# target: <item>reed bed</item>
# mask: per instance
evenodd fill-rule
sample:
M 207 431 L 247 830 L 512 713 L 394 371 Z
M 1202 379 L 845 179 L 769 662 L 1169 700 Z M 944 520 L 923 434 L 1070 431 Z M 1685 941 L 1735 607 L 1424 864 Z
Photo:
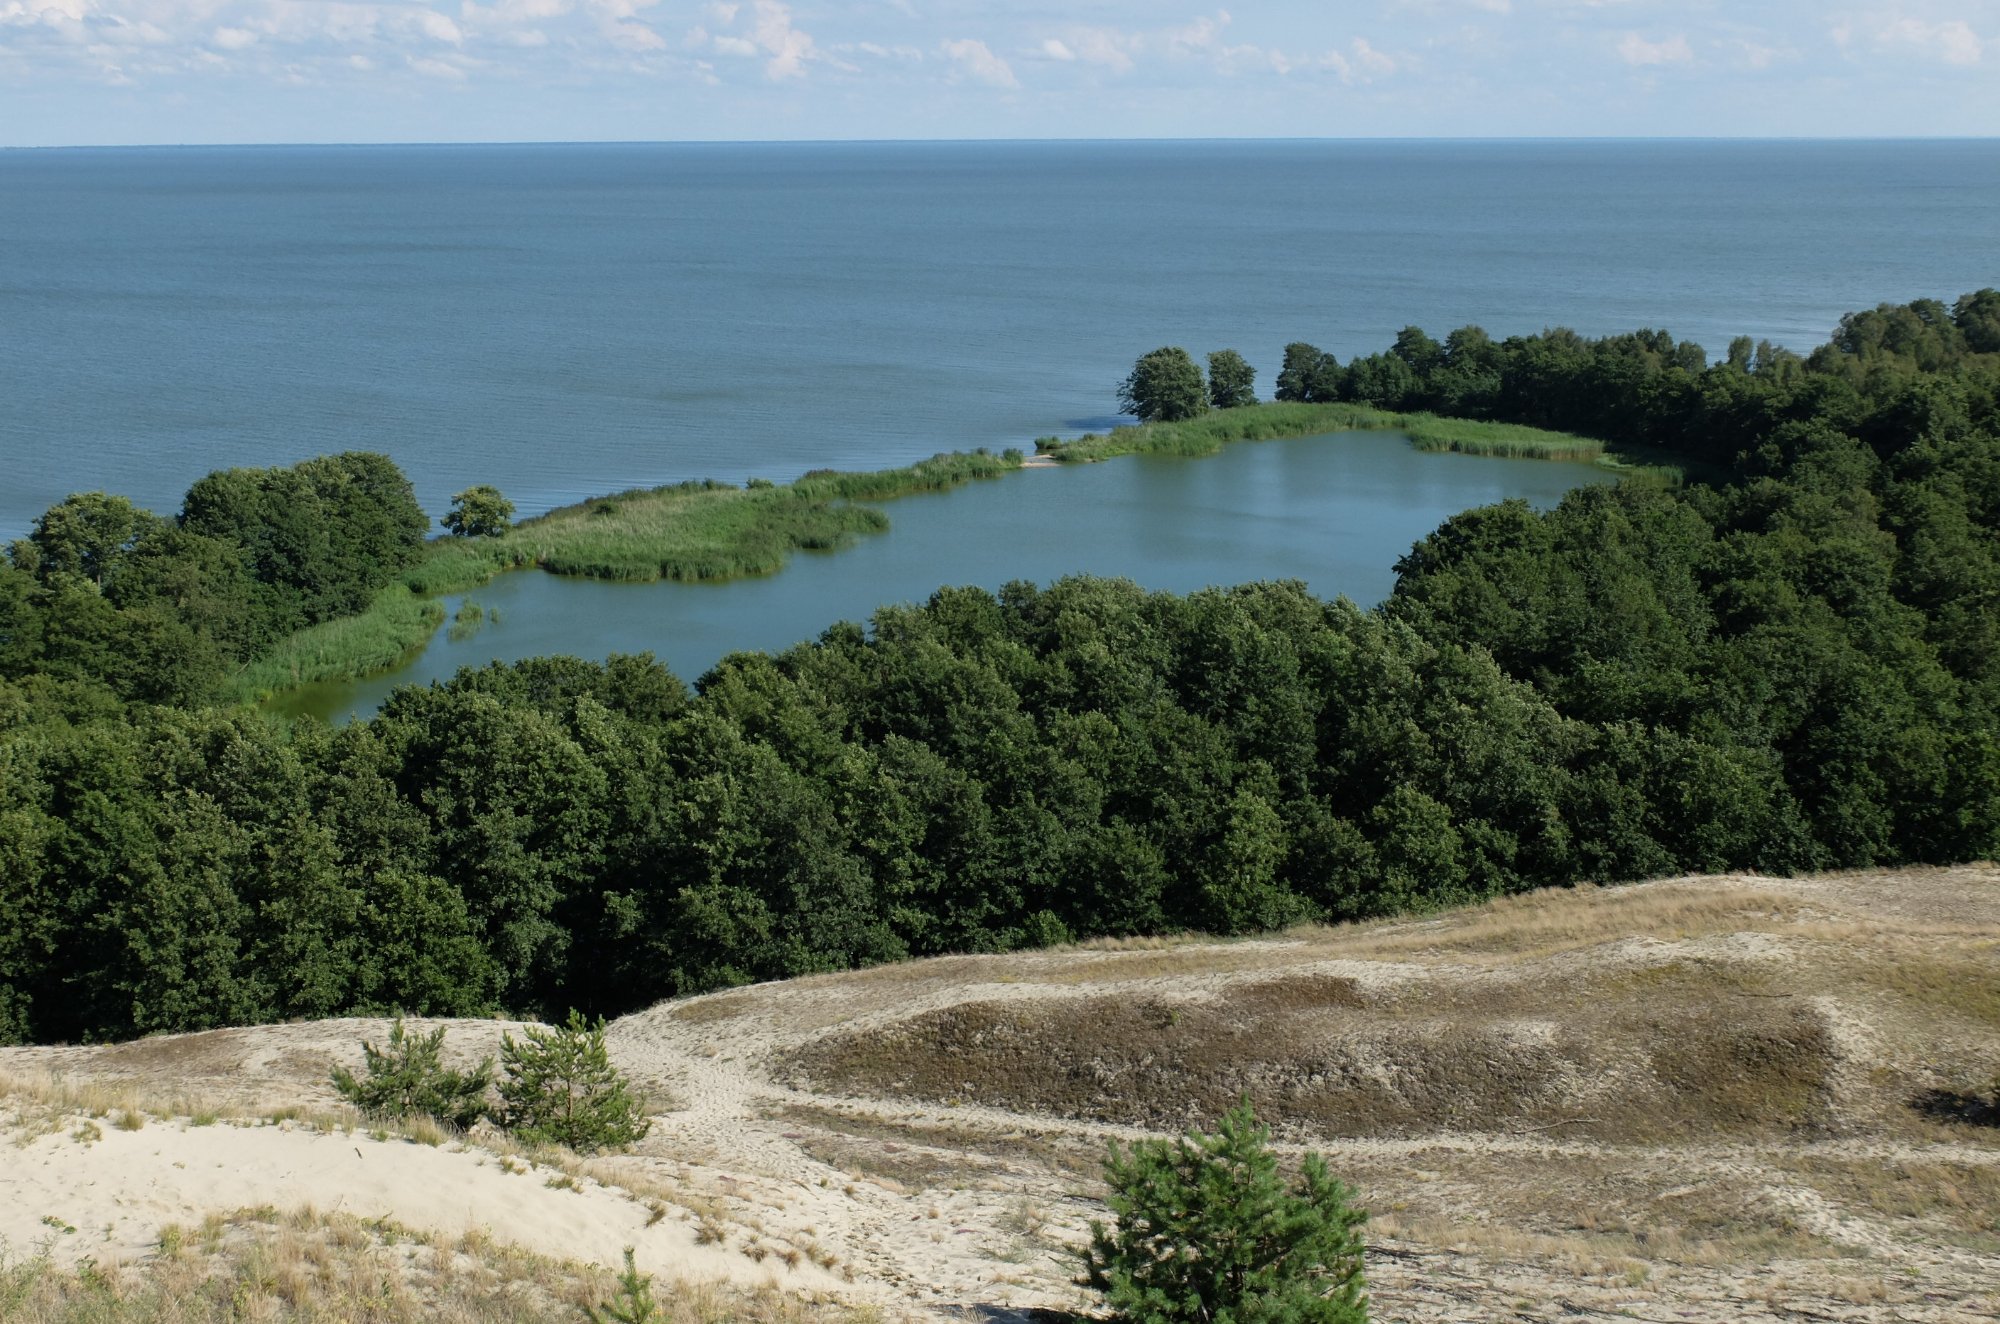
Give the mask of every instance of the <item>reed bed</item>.
M 1186 421 L 1117 427 L 1104 434 L 1089 434 L 1068 442 L 1051 437 L 1037 441 L 1037 452 L 1061 462 L 1089 462 L 1134 453 L 1198 456 L 1209 454 L 1232 442 L 1266 440 L 1359 430 L 1390 430 L 1404 432 L 1419 450 L 1495 456 L 1592 462 L 1604 459 L 1612 448 L 1600 440 L 1513 424 L 1438 417 L 1427 413 L 1398 413 L 1350 403 L 1311 404 L 1274 402 L 1208 413 Z
M 447 593 L 472 588 L 507 570 L 533 565 L 553 573 L 620 581 L 717 580 L 773 573 L 797 550 L 833 550 L 855 537 L 885 531 L 889 520 L 880 512 L 853 503 L 882 501 L 921 492 L 942 491 L 1019 468 L 1020 451 L 940 454 L 904 468 L 857 473 L 815 469 L 791 484 L 753 483 L 744 489 L 710 480 L 627 491 L 563 507 L 522 523 L 501 538 L 440 540 L 424 563 L 409 573 L 405 583 L 421 594 Z
M 446 618 L 445 606 L 435 601 L 423 599 L 402 583 L 385 588 L 362 614 L 321 623 L 290 635 L 261 657 L 238 671 L 228 684 L 229 698 L 252 703 L 286 690 L 321 681 L 352 679 L 390 669 L 426 644 Z
M 1391 415 L 1395 422 L 1383 425 L 1404 432 L 1418 451 L 1585 462 L 1595 462 L 1605 457 L 1609 448 L 1602 440 L 1515 424 L 1440 417 L 1429 413 Z

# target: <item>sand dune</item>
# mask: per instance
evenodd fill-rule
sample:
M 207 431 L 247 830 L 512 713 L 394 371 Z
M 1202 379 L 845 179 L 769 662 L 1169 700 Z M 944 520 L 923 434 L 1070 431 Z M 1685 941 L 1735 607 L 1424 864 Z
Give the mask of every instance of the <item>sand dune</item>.
M 786 1284 L 900 1312 L 1081 1306 L 1070 1251 L 1099 1207 L 1097 1171 L 1105 1140 L 1173 1130 L 1249 1093 L 1289 1147 L 1322 1149 L 1374 1212 L 1369 1270 L 1378 1318 L 1429 1321 L 1617 1314 L 1661 1320 L 1967 1320 L 2000 1317 L 2000 1135 L 1982 1093 L 2000 1069 L 2000 871 L 1982 866 L 1785 880 L 1729 877 L 1536 895 L 1452 914 L 1227 943 L 1164 941 L 931 961 L 743 989 L 655 1007 L 612 1025 L 612 1056 L 669 1107 L 637 1153 L 592 1164 L 579 1192 L 475 1142 L 432 1146 L 303 1124 L 194 1126 L 194 1108 L 331 1107 L 325 1071 L 385 1028 L 367 1020 L 244 1029 L 105 1047 L 0 1050 L 0 1071 L 146 1097 L 159 1113 L 134 1132 L 66 1110 L 17 1094 L 16 1148 L 0 1152 L 0 1232 L 17 1251 L 69 1225 L 54 1253 L 145 1256 L 163 1224 L 237 1206 L 311 1204 L 448 1232 L 470 1225 L 559 1257 L 609 1264 L 631 1243 L 643 1266 L 678 1276 Z M 455 1021 L 448 1044 L 462 1058 L 486 1053 L 504 1025 Z

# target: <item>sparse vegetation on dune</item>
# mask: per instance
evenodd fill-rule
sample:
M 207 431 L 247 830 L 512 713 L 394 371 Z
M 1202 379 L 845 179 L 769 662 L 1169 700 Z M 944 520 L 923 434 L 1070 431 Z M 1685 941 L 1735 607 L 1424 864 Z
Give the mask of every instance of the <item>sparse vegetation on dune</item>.
M 585 1320 L 587 1310 L 619 1299 L 620 1277 L 604 1267 L 544 1257 L 473 1233 L 450 1237 L 347 1214 L 266 1207 L 211 1215 L 195 1224 L 164 1227 L 157 1252 L 137 1264 L 64 1267 L 47 1258 L 0 1258 L 0 1316 L 10 1324 L 240 1324 L 247 1319 L 287 1324 L 543 1324 L 558 1320 Z M 840 1324 L 860 1318 L 855 1310 L 776 1288 L 733 1287 L 712 1282 L 674 1281 L 655 1285 L 659 1324 Z
M 2000 1039 L 1978 996 L 1954 1004 L 1942 981 L 1976 991 L 2000 976 L 2000 868 L 1970 866 L 1810 876 L 1689 878 L 1616 889 L 1556 889 L 1430 913 L 1221 941 L 1191 935 L 1113 939 L 996 956 L 942 958 L 749 987 L 649 1009 L 608 1027 L 609 1060 L 641 1081 L 672 1080 L 682 1097 L 635 1154 L 587 1160 L 556 1152 L 525 1153 L 486 1129 L 441 1140 L 388 1129 L 371 1154 L 405 1155 L 569 1209 L 614 1200 L 642 1233 L 671 1234 L 754 1274 L 828 1270 L 855 1306 L 902 1302 L 914 1319 L 966 1308 L 1076 1310 L 1088 1303 L 1072 1282 L 1091 1218 L 1105 1218 L 1104 1144 L 1212 1126 L 1240 1086 L 1270 1123 L 1282 1173 L 1316 1150 L 1371 1214 L 1364 1257 L 1376 1317 L 1421 1324 L 1590 1312 L 1717 1324 L 1773 1324 L 1821 1315 L 1854 1324 L 1955 1324 L 2000 1306 L 2000 1127 L 1987 1112 Z M 330 1053 L 348 1062 L 381 1021 L 259 1027 L 95 1047 L 0 1049 L 0 1070 L 64 1071 L 13 1087 L 14 1139 L 101 1158 L 208 1136 L 181 1109 L 229 1096 L 323 1100 Z M 344 1156 L 383 1123 L 328 1111 L 269 1125 L 269 1109 L 221 1106 L 257 1137 Z M 455 1022 L 446 1049 L 460 1063 L 491 1051 L 501 1026 Z M 726 1308 L 822 1319 L 830 1308 L 722 1293 Z M 65 1197 L 13 1201 L 80 1230 L 90 1219 Z M 611 1302 L 617 1242 L 594 1251 L 595 1305 Z M 420 1257 L 435 1238 L 417 1231 L 374 1255 Z M 0 1167 L 0 1210 L 10 1187 L 42 1167 Z M 78 1276 L 44 1266 L 37 1291 Z M 663 1305 L 683 1292 L 660 1268 Z
M 1506 1132 L 1638 1142 L 1730 1136 L 1833 1136 L 1862 1124 L 1917 1136 L 1930 1124 L 1923 1093 L 1947 1085 L 1975 1097 L 2000 1059 L 1989 1008 L 2000 981 L 2000 873 L 1974 868 L 1939 880 L 1935 915 L 1874 915 L 1862 879 L 1819 884 L 1827 899 L 1775 882 L 1542 891 L 1422 918 L 1291 929 L 1283 937 L 1238 943 L 1096 944 L 1009 961 L 1003 974 L 988 960 L 953 961 L 941 986 L 924 966 L 863 972 L 878 1006 L 908 1000 L 930 1008 L 813 1037 L 784 1056 L 786 1079 L 832 1093 L 965 1105 L 1163 1130 L 1208 1123 L 1246 1096 L 1266 1118 L 1303 1135 L 1344 1137 Z M 1855 1062 L 1850 1018 L 1836 1003 L 1897 1024 L 1900 1048 L 1874 1062 Z M 1951 1080 L 1938 1079 L 1921 1042 L 1978 1045 Z M 1005 995 L 946 997 L 941 988 L 998 986 Z

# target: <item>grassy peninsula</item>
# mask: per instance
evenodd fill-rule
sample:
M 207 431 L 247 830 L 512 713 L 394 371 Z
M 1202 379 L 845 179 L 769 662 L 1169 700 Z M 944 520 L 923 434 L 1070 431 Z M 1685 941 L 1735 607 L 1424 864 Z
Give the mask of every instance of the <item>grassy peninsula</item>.
M 1207 412 L 1191 419 L 1123 426 L 1065 441 L 1051 436 L 1036 440 L 1036 453 L 1062 463 L 1090 462 L 1128 454 L 1207 455 L 1233 442 L 1269 440 L 1355 430 L 1390 430 L 1405 433 L 1418 450 L 1514 458 L 1591 462 L 1679 477 L 1679 466 L 1663 463 L 1655 448 L 1622 446 L 1592 437 L 1507 422 L 1444 417 L 1428 412 L 1399 412 L 1357 403 L 1281 401 Z
M 496 537 L 433 539 L 420 559 L 358 614 L 298 630 L 236 673 L 229 685 L 230 698 L 251 703 L 304 684 L 354 679 L 386 670 L 424 646 L 444 620 L 445 608 L 427 597 L 469 591 L 507 571 L 535 567 L 557 574 L 629 582 L 722 580 L 774 573 L 798 550 L 833 550 L 856 536 L 882 532 L 890 526 L 886 516 L 866 504 L 923 492 L 943 491 L 1020 468 L 1021 451 L 943 453 L 909 466 L 873 472 L 810 471 L 789 485 L 755 481 L 743 488 L 711 480 L 635 489 L 567 506 L 527 520 Z

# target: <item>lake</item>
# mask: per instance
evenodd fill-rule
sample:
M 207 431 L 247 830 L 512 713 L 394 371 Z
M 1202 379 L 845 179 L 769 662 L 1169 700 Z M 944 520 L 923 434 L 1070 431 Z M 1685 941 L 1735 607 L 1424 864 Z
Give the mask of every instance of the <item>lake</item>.
M 397 684 L 448 678 L 461 666 L 544 655 L 651 651 L 685 680 L 694 680 L 728 652 L 744 649 L 778 651 L 842 620 L 866 621 L 878 604 L 925 601 L 940 584 L 997 588 L 1014 579 L 1046 583 L 1077 572 L 1126 577 L 1149 589 L 1181 592 L 1260 579 L 1300 579 L 1321 595 L 1372 604 L 1393 587 L 1393 563 L 1410 545 L 1457 511 L 1515 496 L 1546 508 L 1577 485 L 1611 480 L 1611 471 L 1589 464 L 1417 452 L 1400 433 L 1350 432 L 1323 437 L 1240 443 L 1208 457 L 1127 456 L 1089 465 L 1034 468 L 946 493 L 914 495 L 883 504 L 893 527 L 836 552 L 799 554 L 776 575 L 716 584 L 619 584 L 519 570 L 447 602 L 453 611 L 468 597 L 499 617 L 456 641 L 444 629 L 408 667 L 357 684 L 316 686 L 285 697 L 279 710 L 337 720 L 372 712 Z

